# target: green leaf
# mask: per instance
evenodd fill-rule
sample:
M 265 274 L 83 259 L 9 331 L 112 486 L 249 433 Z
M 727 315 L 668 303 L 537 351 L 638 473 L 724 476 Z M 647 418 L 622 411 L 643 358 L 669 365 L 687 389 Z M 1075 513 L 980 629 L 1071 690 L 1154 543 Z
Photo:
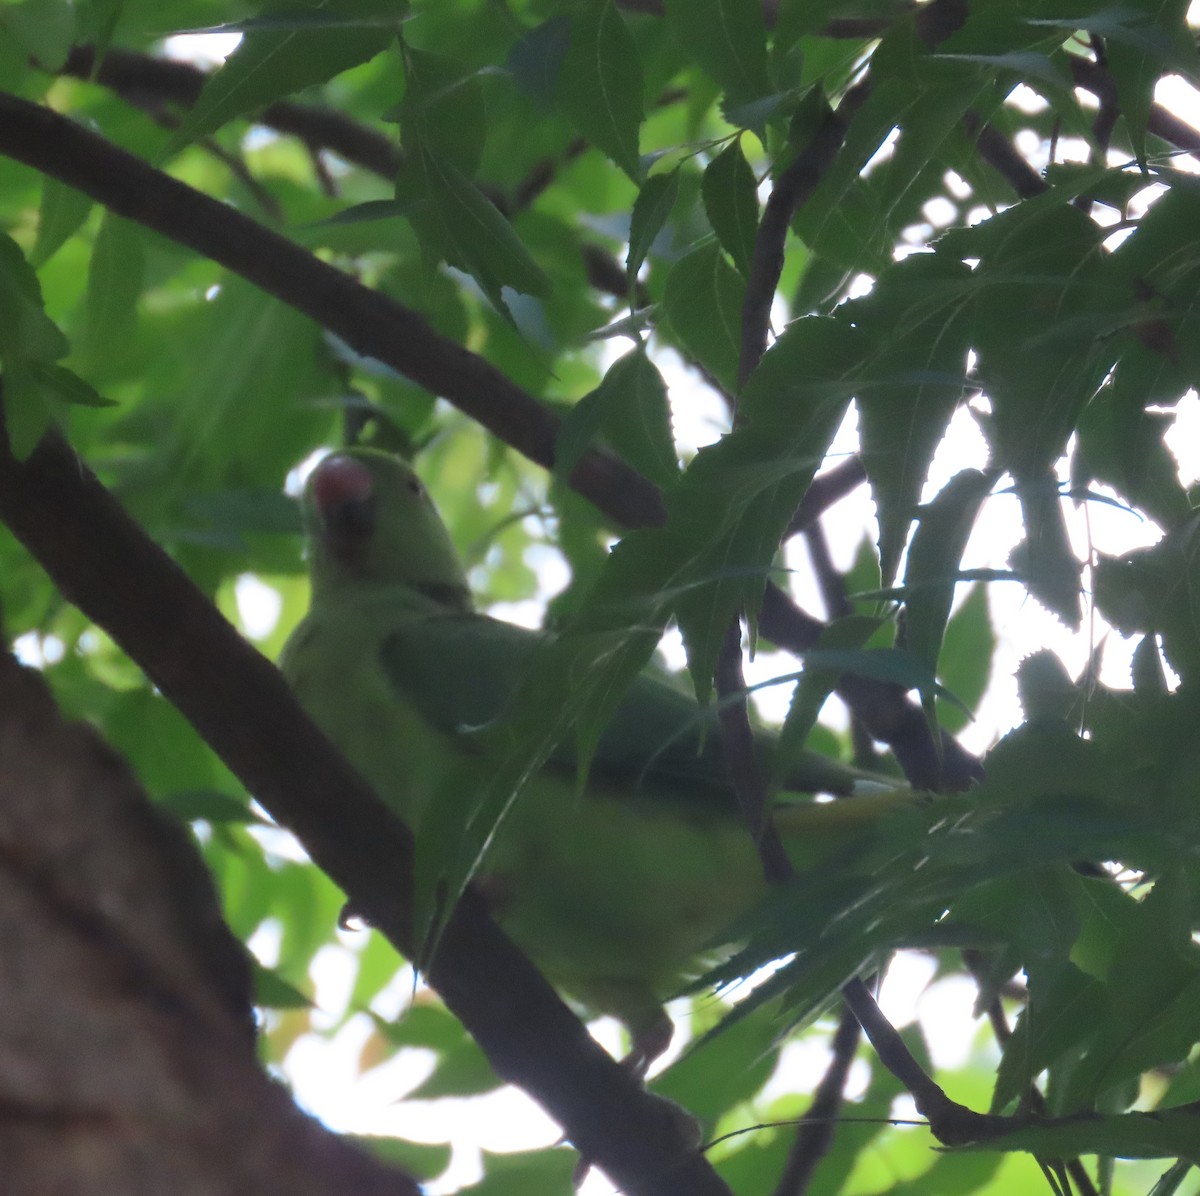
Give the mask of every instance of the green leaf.
M 64 404 L 96 408 L 117 406 L 116 402 L 100 395 L 89 383 L 67 368 L 56 364 L 36 361 L 27 363 L 27 368 L 43 389 L 46 396 Z
M 1094 576 L 1094 596 L 1097 608 L 1123 635 L 1139 632 L 1160 633 L 1164 652 L 1170 665 L 1186 679 L 1200 677 L 1200 571 L 1196 570 L 1200 554 L 1200 515 L 1193 513 L 1170 530 L 1156 546 L 1134 550 L 1120 557 L 1098 556 Z
M 400 111 L 402 144 L 409 150 L 423 149 L 450 163 L 469 179 L 477 172 L 486 140 L 487 117 L 482 84 L 477 74 L 464 74 L 462 67 L 454 60 L 405 46 L 406 88 Z
M 961 699 L 969 711 L 975 710 L 984 693 L 991 678 L 994 653 L 997 641 L 989 615 L 988 590 L 984 584 L 977 584 L 971 588 L 966 598 L 951 616 L 946 627 L 939 659 L 939 675 L 947 688 Z M 970 716 L 953 703 L 938 708 L 939 725 L 954 735 L 970 721 Z
M 408 1094 L 406 1100 L 429 1100 L 444 1097 L 458 1097 L 471 1096 L 496 1090 L 502 1085 L 483 1052 L 473 1040 L 462 1035 L 453 1043 L 442 1049 L 433 1073 Z
M 95 46 L 96 62 L 101 61 L 110 44 L 124 9 L 124 0 L 83 0 L 77 7 L 79 18 L 79 27 L 75 39 L 82 42 L 90 42 Z
M 1173 869 L 1158 879 L 1148 895 L 1136 906 L 1118 941 L 1108 979 L 1109 1001 L 1102 1017 L 1091 1022 L 1097 1030 L 1086 1054 L 1072 1071 L 1063 1098 L 1065 1112 L 1090 1108 L 1104 1090 L 1154 1067 L 1177 1063 L 1186 1056 L 1200 1033 L 1200 951 L 1191 940 L 1191 893 L 1183 869 Z
M 905 604 L 905 642 L 908 649 L 932 670 L 936 670 L 954 593 L 956 573 L 980 508 L 991 489 L 992 479 L 978 470 L 968 469 L 957 473 L 921 512 L 906 563 L 904 582 L 908 592 Z M 933 714 L 932 693 L 922 694 L 927 713 Z
M 1123 0 L 1082 18 L 1081 26 L 1104 38 L 1106 65 L 1116 85 L 1119 108 L 1127 123 L 1129 135 L 1138 161 L 1145 162 L 1145 137 L 1156 84 L 1163 73 L 1178 72 L 1195 80 L 1200 73 L 1195 48 L 1187 26 L 1188 0 Z
M 977 353 L 980 384 L 991 400 L 993 413 L 985 428 L 999 465 L 1017 477 L 1042 475 L 1062 455 L 1075 420 L 1110 368 L 1113 340 L 1101 337 L 1111 329 L 1116 311 L 1124 309 L 1125 300 L 1103 269 L 1105 262 L 1100 247 L 1104 232 L 1078 209 L 1068 205 L 1045 208 L 1018 205 L 978 227 L 990 240 L 978 242 L 972 252 L 981 259 L 975 271 L 972 340 Z
M 570 41 L 558 82 L 558 100 L 584 137 L 617 164 L 635 183 L 640 179 L 639 130 L 644 117 L 642 69 L 638 47 L 612 0 L 588 0 L 572 13 Z
M 562 422 L 555 457 L 555 476 L 566 478 L 601 430 L 626 460 L 656 484 L 667 487 L 677 479 L 679 471 L 672 435 L 666 387 L 658 371 L 640 347 L 619 359 L 610 367 L 601 384 L 572 408 Z
M 53 361 L 66 355 L 69 346 L 60 329 L 44 314 L 41 291 L 36 274 L 26 261 L 18 245 L 6 234 L 0 233 L 0 361 L 8 365 L 19 359 Z
M 255 994 L 255 1004 L 270 1009 L 313 1009 L 313 1001 L 283 977 L 275 969 L 269 968 L 255 961 L 252 965 L 254 974 Z
M 991 1109 L 996 1114 L 1027 1093 L 1031 1083 L 1045 1069 L 1086 1044 L 1105 1009 L 1105 985 L 1093 976 L 1087 975 L 1068 963 L 1053 981 L 1032 986 L 1028 1005 L 1019 1018 L 998 1067 Z
M 687 1108 L 689 1112 L 709 1123 L 741 1100 L 750 1100 L 774 1070 L 779 1056 L 778 1029 L 772 1017 L 741 1020 L 726 1033 L 716 1034 L 678 1060 L 650 1083 L 652 1091 Z
M 165 156 L 169 157 L 194 141 L 213 132 L 233 118 L 253 112 L 285 96 L 329 80 L 344 71 L 370 60 L 386 48 L 397 27 L 395 7 L 384 0 L 362 0 L 342 5 L 336 16 L 322 9 L 314 12 L 312 21 L 298 22 L 288 11 L 264 14 L 268 19 L 276 15 L 286 19 L 283 26 L 247 30 L 238 46 L 209 80 L 169 144 Z
M 497 306 L 503 309 L 502 288 L 507 286 L 518 292 L 545 297 L 553 288 L 550 279 L 532 257 L 510 223 L 469 179 L 453 164 L 420 145 L 419 162 L 422 177 L 430 202 L 429 210 L 439 232 L 439 246 L 447 261 L 472 275 Z
M 6 3 L 0 7 L 0 29 L 5 30 L 44 71 L 56 72 L 63 66 L 75 37 L 75 14 L 67 0 L 25 0 L 18 4 Z
M 736 138 L 705 168 L 701 190 L 704 208 L 720 244 L 730 256 L 739 272 L 748 279 L 759 216 L 756 179 L 740 147 L 740 138 Z
M 1165 527 L 1184 518 L 1192 506 L 1179 477 L 1179 464 L 1163 439 L 1175 420 L 1169 413 L 1146 410 L 1147 404 L 1156 400 L 1154 380 L 1167 363 L 1136 343 L 1122 357 L 1113 376 L 1083 411 L 1077 424 L 1078 451 L 1072 460 L 1072 483 L 1075 490 L 1087 487 L 1095 479 L 1106 483 Z
M 745 287 L 743 279 L 728 263 L 715 241 L 709 241 L 687 255 L 673 266 L 666 279 L 663 301 L 663 310 L 673 332 L 683 348 L 706 368 L 729 393 L 736 393 L 741 337 L 741 316 Z
M 518 89 L 543 110 L 550 110 L 558 91 L 559 79 L 571 38 L 571 21 L 567 15 L 561 14 L 549 18 L 536 26 L 515 42 L 508 54 L 507 63 Z
M 767 74 L 766 31 L 761 6 L 732 0 L 668 0 L 666 7 L 667 17 L 676 38 L 694 56 L 701 66 L 725 91 L 731 103 L 740 104 L 761 97 L 771 90 Z
M 31 454 L 53 421 L 53 409 L 45 389 L 35 375 L 30 362 L 20 359 L 7 362 L 4 377 L 4 427 L 11 452 L 16 460 L 23 461 Z
M 966 311 L 971 275 L 965 265 L 940 261 L 935 255 L 913 255 L 885 272 L 869 296 L 845 304 L 838 313 L 871 333 L 876 347 L 866 365 L 864 383 L 857 397 L 863 460 L 875 500 L 880 532 L 881 576 L 885 587 L 893 581 L 933 455 L 963 394 L 970 332 Z
M 340 1134 L 342 1139 L 353 1143 L 390 1166 L 401 1169 L 409 1175 L 425 1183 L 435 1179 L 443 1173 L 449 1165 L 452 1153 L 451 1145 L 444 1143 L 414 1142 L 401 1138 L 376 1134 Z
M 86 321 L 79 352 L 89 372 L 101 371 L 128 360 L 137 325 L 137 304 L 143 289 L 145 274 L 145 240 L 140 226 L 108 212 L 104 216 L 96 237 L 89 266 L 86 299 Z
M 1166 1109 L 1112 1116 L 1097 1115 L 1068 1118 L 1046 1124 L 1034 1123 L 990 1139 L 984 1144 L 965 1146 L 962 1150 L 1022 1151 L 1049 1158 L 1071 1158 L 1087 1154 L 1124 1159 L 1144 1159 L 1177 1157 L 1200 1165 L 1200 1117 L 1190 1105 L 1179 1109 Z
M 188 822 L 201 820 L 216 824 L 265 824 L 266 820 L 254 812 L 246 801 L 215 790 L 181 790 L 165 795 L 159 803 L 180 820 Z
M 42 199 L 39 214 L 37 238 L 30 256 L 30 262 L 36 269 L 48 261 L 67 239 L 81 227 L 91 210 L 92 200 L 83 193 L 47 175 L 43 181 Z
M 793 322 L 767 351 L 742 393 L 740 427 L 696 456 L 668 503 L 667 544 L 658 549 L 663 567 L 685 559 L 678 573 L 665 575 L 677 584 L 688 582 L 675 605 L 698 698 L 707 699 L 721 641 L 734 616 L 745 607 L 752 619 L 781 538 L 847 410 L 866 343 L 857 330 L 831 321 L 812 318 Z
M 1027 474 L 1016 479 L 1015 487 L 1021 506 L 1026 535 L 1010 554 L 1009 562 L 1014 571 L 1022 577 L 1032 595 L 1073 630 L 1078 630 L 1081 620 L 1081 566 L 1071 547 L 1056 475 L 1047 468 L 1042 476 Z
M 832 667 L 822 667 L 806 655 L 804 670 L 794 689 L 792 699 L 779 736 L 778 746 L 773 763 L 769 791 L 773 795 L 782 789 L 788 772 L 805 746 L 825 701 L 838 685 L 843 673 Z M 816 650 L 818 660 L 822 649 L 861 649 L 882 624 L 882 619 L 859 616 L 850 616 L 831 623 L 823 629 Z
M 665 174 L 653 175 L 644 182 L 632 210 L 628 252 L 626 260 L 626 268 L 631 288 L 635 286 L 638 271 L 651 250 L 653 243 L 668 221 L 679 194 L 679 168 Z

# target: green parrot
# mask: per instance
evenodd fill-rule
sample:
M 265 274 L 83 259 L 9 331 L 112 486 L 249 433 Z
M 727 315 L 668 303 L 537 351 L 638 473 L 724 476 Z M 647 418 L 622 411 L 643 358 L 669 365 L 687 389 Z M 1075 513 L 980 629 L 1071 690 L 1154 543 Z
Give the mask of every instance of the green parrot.
M 555 985 L 593 1014 L 613 1014 L 627 1026 L 634 1044 L 628 1064 L 640 1073 L 668 1046 L 673 1029 L 662 1003 L 712 962 L 723 935 L 767 893 L 761 865 L 723 771 L 717 734 L 704 734 L 695 700 L 649 670 L 636 679 L 598 745 L 582 796 L 577 795 L 575 758 L 562 747 L 526 787 L 497 831 L 476 879 L 498 922 Z M 280 666 L 304 708 L 418 838 L 437 803 L 482 790 L 497 766 L 481 748 L 480 730 L 500 718 L 546 636 L 478 613 L 449 535 L 414 470 L 389 454 L 358 448 L 328 455 L 308 479 L 303 504 L 312 582 L 311 609 L 285 646 Z M 840 804 L 791 799 L 776 811 L 776 823 L 790 850 L 802 854 L 807 840 L 845 837 L 903 797 L 876 791 Z M 799 762 L 789 783 L 798 790 L 842 794 L 883 788 L 879 781 L 814 752 Z M 774 740 L 763 733 L 760 746 L 767 760 Z

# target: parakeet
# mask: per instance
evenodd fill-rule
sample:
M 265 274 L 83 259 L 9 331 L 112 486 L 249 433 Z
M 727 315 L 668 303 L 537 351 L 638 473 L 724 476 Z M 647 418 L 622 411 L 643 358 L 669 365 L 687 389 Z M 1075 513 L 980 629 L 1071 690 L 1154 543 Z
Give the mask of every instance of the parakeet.
M 616 1015 L 632 1036 L 631 1066 L 641 1072 L 669 1043 L 673 1027 L 661 1004 L 707 964 L 725 932 L 766 894 L 761 864 L 725 776 L 716 732 L 704 734 L 694 699 L 649 671 L 638 677 L 599 743 L 582 796 L 577 796 L 575 759 L 564 746 L 530 782 L 495 835 L 477 879 L 500 925 L 562 991 L 592 1013 Z M 417 475 L 407 464 L 381 452 L 359 448 L 330 454 L 310 475 L 303 500 L 312 584 L 311 609 L 285 646 L 280 665 L 303 706 L 418 838 L 436 803 L 485 785 L 497 766 L 481 748 L 479 730 L 500 718 L 546 636 L 478 613 L 449 535 Z M 896 797 L 881 793 L 834 805 L 802 801 L 780 808 L 776 822 L 789 847 L 820 831 L 835 834 Z M 864 775 L 814 753 L 797 764 L 796 789 L 849 793 Z M 764 733 L 760 742 L 765 757 L 773 743 Z

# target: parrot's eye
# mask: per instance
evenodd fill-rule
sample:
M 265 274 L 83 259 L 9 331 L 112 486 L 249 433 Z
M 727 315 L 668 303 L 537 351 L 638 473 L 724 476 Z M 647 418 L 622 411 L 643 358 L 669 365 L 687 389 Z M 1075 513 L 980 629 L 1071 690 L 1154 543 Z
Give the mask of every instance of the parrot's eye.
M 425 496 L 425 490 L 419 479 L 414 476 L 409 478 L 407 482 L 408 488 L 416 497 L 421 498 Z

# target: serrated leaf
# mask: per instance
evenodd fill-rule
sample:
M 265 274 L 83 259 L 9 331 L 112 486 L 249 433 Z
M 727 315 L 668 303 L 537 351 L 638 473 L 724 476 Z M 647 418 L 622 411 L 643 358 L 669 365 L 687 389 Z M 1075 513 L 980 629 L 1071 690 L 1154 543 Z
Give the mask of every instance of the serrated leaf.
M 780 733 L 770 781 L 770 794 L 774 794 L 783 788 L 788 771 L 805 746 L 825 701 L 837 686 L 842 674 L 836 668 L 820 665 L 806 658 L 804 670 L 794 689 L 792 699 Z M 885 620 L 862 616 L 850 616 L 833 622 L 822 630 L 817 650 L 835 648 L 861 649 Z
M 448 261 L 471 274 L 494 302 L 502 307 L 501 289 L 506 286 L 522 293 L 546 297 L 552 288 L 550 279 L 534 260 L 510 223 L 469 179 L 452 162 L 442 159 L 422 145 L 418 149 L 422 175 L 430 201 L 429 210 L 441 235 L 441 250 Z
M 400 108 L 401 138 L 406 151 L 421 147 L 454 165 L 467 178 L 473 177 L 479 166 L 487 134 L 487 117 L 482 85 L 477 74 L 464 74 L 462 67 L 454 60 L 405 46 L 406 90 Z
M 558 99 L 582 135 L 637 182 L 640 178 L 639 131 L 644 116 L 643 75 L 638 47 L 612 0 L 590 0 L 572 13 L 570 39 L 558 83 Z
M 14 239 L 0 232 L 0 360 L 9 365 L 19 359 L 53 361 L 65 356 L 69 349 L 66 339 L 56 325 L 44 314 L 41 290 L 36 276 Z
M 993 655 L 996 644 L 996 636 L 989 617 L 988 589 L 986 585 L 978 584 L 972 587 L 967 597 L 949 619 L 944 635 L 939 661 L 939 674 L 947 688 L 958 696 L 969 710 L 974 710 L 982 698 L 991 677 Z M 952 704 L 938 712 L 940 726 L 954 735 L 970 721 L 969 716 Z
M 990 220 L 990 243 L 976 244 L 980 263 L 974 272 L 973 343 L 977 353 L 979 381 L 991 400 L 993 412 L 984 429 L 999 467 L 1009 469 L 1015 477 L 1043 475 L 1063 453 L 1077 416 L 1098 387 L 1112 361 L 1112 338 L 1100 339 L 1112 326 L 1111 310 L 1124 309 L 1125 300 L 1103 272 L 1102 230 L 1073 205 L 1029 209 L 1025 203 Z
M 679 168 L 665 174 L 653 175 L 644 182 L 632 210 L 626 268 L 631 287 L 635 285 L 637 275 L 655 240 L 669 219 L 679 193 Z
M 991 488 L 991 478 L 977 470 L 969 469 L 957 473 L 921 512 L 908 554 L 904 580 L 906 588 L 911 586 L 905 602 L 905 642 L 908 649 L 932 670 L 936 671 L 961 559 L 980 508 Z M 922 695 L 927 712 L 932 716 L 933 694 Z
M 706 73 L 721 85 L 732 103 L 739 104 L 761 97 L 771 89 L 767 74 L 766 31 L 761 6 L 736 0 L 668 0 L 666 7 L 668 21 L 677 39 L 695 58 Z
M 1091 1035 L 1105 1007 L 1105 984 L 1067 963 L 1053 980 L 1031 986 L 1029 1005 L 1022 1013 L 1005 1048 L 997 1073 L 990 1111 L 998 1113 L 1027 1092 L 1030 1085 L 1040 1072 L 1086 1041 Z
M 673 266 L 666 279 L 663 300 L 663 310 L 672 330 L 685 350 L 710 371 L 728 392 L 736 392 L 740 345 L 741 314 L 745 291 L 745 281 L 728 263 L 715 241 L 710 241 L 688 254 Z
M 1196 51 L 1186 27 L 1188 0 L 1130 0 L 1064 20 L 1056 17 L 1029 19 L 1029 24 L 1084 30 L 1105 40 L 1106 63 L 1116 82 L 1120 107 L 1128 122 L 1130 137 L 1139 161 L 1144 161 L 1145 133 L 1154 87 L 1159 77 L 1168 71 L 1175 71 L 1195 79 L 1197 72 Z
M 1078 630 L 1081 620 L 1081 565 L 1071 547 L 1056 476 L 1048 470 L 1041 476 L 1027 475 L 1017 478 L 1015 487 L 1021 506 L 1026 535 L 1009 555 L 1009 565 L 1024 581 L 1032 595 L 1072 630 Z
M 1177 1063 L 1188 1053 L 1200 1032 L 1200 952 L 1191 939 L 1191 892 L 1184 870 L 1175 867 L 1159 877 L 1148 895 L 1140 902 L 1118 942 L 1108 980 L 1109 1000 L 1084 1059 L 1073 1069 L 1063 1097 L 1065 1111 L 1090 1108 L 1101 1092 L 1154 1067 Z
M 657 369 L 640 347 L 619 359 L 609 369 L 600 385 L 572 408 L 562 422 L 555 453 L 555 476 L 565 479 L 601 431 L 622 456 L 648 478 L 664 488 L 678 478 L 678 464 L 675 453 L 666 387 Z
M 387 4 L 366 2 L 354 6 L 356 12 L 314 13 L 314 22 L 301 25 L 292 20 L 289 27 L 252 29 L 243 35 L 241 42 L 209 80 L 169 144 L 165 156 L 170 157 L 195 140 L 213 132 L 233 118 L 253 112 L 285 96 L 325 82 L 344 71 L 370 60 L 385 49 L 394 34 L 394 28 L 379 27 L 379 16 L 395 9 Z M 347 24 L 356 14 L 364 18 L 363 24 Z M 281 11 L 281 18 L 294 15 Z
M 1180 480 L 1178 462 L 1163 439 L 1174 423 L 1173 414 L 1146 410 L 1147 404 L 1155 401 L 1153 381 L 1164 363 L 1137 343 L 1122 356 L 1112 377 L 1081 413 L 1076 429 L 1078 449 L 1072 460 L 1072 485 L 1078 490 L 1097 480 L 1110 484 L 1131 503 L 1141 508 L 1162 526 L 1170 526 L 1186 516 L 1192 505 Z
M 1200 676 L 1200 518 L 1194 513 L 1174 527 L 1153 547 L 1134 550 L 1118 558 L 1099 555 L 1094 572 L 1094 597 L 1098 610 L 1125 636 L 1137 632 L 1161 634 L 1165 658 L 1185 679 Z
M 549 18 L 529 31 L 514 43 L 508 54 L 507 65 L 519 90 L 542 109 L 550 109 L 558 90 L 560 75 L 571 38 L 571 22 L 568 16 L 561 14 Z
M 966 316 L 971 274 L 965 265 L 939 261 L 935 255 L 913 255 L 886 271 L 870 294 L 843 306 L 838 314 L 855 322 L 872 335 L 876 348 L 866 365 L 864 383 L 857 397 L 863 462 L 873 492 L 879 521 L 881 574 L 884 587 L 893 581 L 930 464 L 964 390 L 970 327 Z
M 706 213 L 720 244 L 729 254 L 740 273 L 748 279 L 759 216 L 759 209 L 755 176 L 740 147 L 740 138 L 735 138 L 706 168 L 702 179 L 701 192 Z
M 663 556 L 669 562 L 678 552 L 689 562 L 682 575 L 693 583 L 678 599 L 675 610 L 685 640 L 693 682 L 702 701 L 708 696 L 720 644 L 733 618 L 744 608 L 753 620 L 769 568 L 785 530 L 847 410 L 866 345 L 859 331 L 839 322 L 813 318 L 793 322 L 769 349 L 742 391 L 740 427 L 695 457 L 669 505 L 668 527 L 677 540 Z

